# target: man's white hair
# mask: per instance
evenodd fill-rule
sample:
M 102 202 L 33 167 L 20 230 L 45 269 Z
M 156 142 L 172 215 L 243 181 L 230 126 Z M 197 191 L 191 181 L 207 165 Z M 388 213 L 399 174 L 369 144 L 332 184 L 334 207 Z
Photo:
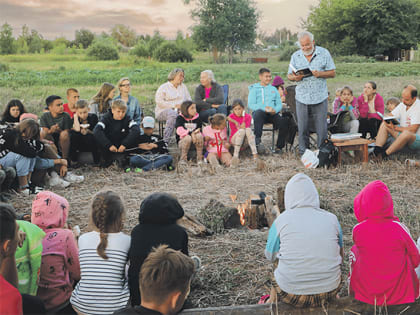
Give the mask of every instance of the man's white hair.
M 208 77 L 211 81 L 212 82 L 216 82 L 214 74 L 212 70 L 205 70 L 200 73 L 203 73 L 201 74 L 206 73 Z
M 297 38 L 298 36 L 298 40 L 300 43 L 300 40 L 304 37 L 308 36 L 312 42 L 314 40 L 314 36 L 311 32 L 307 31 L 303 31 L 299 33 L 298 32 Z

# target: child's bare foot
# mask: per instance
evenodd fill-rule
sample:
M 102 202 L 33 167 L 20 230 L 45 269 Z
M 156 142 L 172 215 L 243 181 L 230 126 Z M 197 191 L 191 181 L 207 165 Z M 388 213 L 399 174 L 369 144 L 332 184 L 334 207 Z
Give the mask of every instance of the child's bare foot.
M 239 158 L 234 156 L 231 161 L 231 166 L 229 167 L 234 168 L 238 167 L 238 166 L 240 162 Z

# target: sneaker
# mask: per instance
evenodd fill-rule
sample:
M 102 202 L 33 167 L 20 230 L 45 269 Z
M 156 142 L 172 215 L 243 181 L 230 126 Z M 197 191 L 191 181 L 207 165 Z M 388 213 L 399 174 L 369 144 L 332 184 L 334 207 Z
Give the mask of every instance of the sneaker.
M 196 256 L 192 256 L 191 259 L 193 260 L 194 266 L 194 271 L 195 273 L 199 271 L 201 268 L 201 260 L 200 258 Z
M 273 151 L 274 154 L 279 154 L 279 155 L 283 153 L 283 150 L 281 148 L 277 148 L 277 146 Z
M 231 161 L 231 168 L 234 168 L 238 167 L 238 166 L 240 162 L 239 158 L 234 156 Z
M 64 178 L 65 181 L 72 183 L 79 183 L 84 181 L 84 176 L 79 176 L 74 174 L 70 172 L 67 172 L 66 176 Z
M 58 175 L 56 172 L 51 172 L 51 176 L 47 184 L 49 185 L 47 186 L 54 187 L 65 188 L 69 186 L 70 186 L 71 183 L 67 181 L 66 181 L 59 176 Z
M 31 193 L 29 188 L 25 188 L 25 189 L 20 191 L 20 193 L 26 196 L 29 196 Z

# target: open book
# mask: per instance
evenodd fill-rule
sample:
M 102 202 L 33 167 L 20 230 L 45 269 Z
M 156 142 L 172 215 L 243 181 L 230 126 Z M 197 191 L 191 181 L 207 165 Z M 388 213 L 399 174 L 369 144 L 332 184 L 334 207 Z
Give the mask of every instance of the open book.
M 331 135 L 331 139 L 333 142 L 336 141 L 344 141 L 356 139 L 360 138 L 363 135 L 360 133 L 336 133 L 338 134 L 333 134 Z
M 400 123 L 398 119 L 394 116 L 384 116 L 383 118 L 384 122 L 390 124 L 388 123 L 392 123 L 394 125 L 399 125 Z
M 297 70 L 292 64 L 289 64 L 289 65 L 293 72 L 297 75 L 303 75 L 303 77 L 308 77 L 313 75 L 310 69 L 308 68 L 301 69 Z

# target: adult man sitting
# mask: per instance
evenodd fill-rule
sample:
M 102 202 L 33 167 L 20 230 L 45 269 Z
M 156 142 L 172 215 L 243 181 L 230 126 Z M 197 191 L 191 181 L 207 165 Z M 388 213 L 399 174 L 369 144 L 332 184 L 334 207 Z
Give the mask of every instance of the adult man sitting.
M 384 120 L 381 124 L 376 139 L 376 146 L 374 150 L 375 157 L 385 157 L 402 149 L 406 146 L 412 150 L 420 150 L 420 101 L 417 97 L 418 93 L 416 87 L 409 85 L 404 88 L 402 95 L 401 102 L 391 113 L 400 123 L 398 126 Z M 387 148 L 384 147 L 390 137 L 391 138 L 392 144 Z
M 162 245 L 155 249 L 151 252 L 142 265 L 140 273 L 140 285 L 141 305 L 124 309 L 116 312 L 113 314 L 143 314 L 168 315 L 177 314 L 182 308 L 184 303 L 190 292 L 190 285 L 194 271 L 194 265 L 193 260 L 181 252 L 168 248 L 167 245 Z
M 257 148 L 260 154 L 264 149 L 261 141 L 263 125 L 266 123 L 272 123 L 275 130 L 278 130 L 278 135 L 275 153 L 281 153 L 282 149 L 285 145 L 285 140 L 288 132 L 289 124 L 289 120 L 285 117 L 280 116 L 279 112 L 282 110 L 282 104 L 280 95 L 275 87 L 270 84 L 272 78 L 270 69 L 262 68 L 259 71 L 259 76 L 260 82 L 249 86 L 248 107 L 253 111 L 252 114 L 254 122 L 254 130 Z

